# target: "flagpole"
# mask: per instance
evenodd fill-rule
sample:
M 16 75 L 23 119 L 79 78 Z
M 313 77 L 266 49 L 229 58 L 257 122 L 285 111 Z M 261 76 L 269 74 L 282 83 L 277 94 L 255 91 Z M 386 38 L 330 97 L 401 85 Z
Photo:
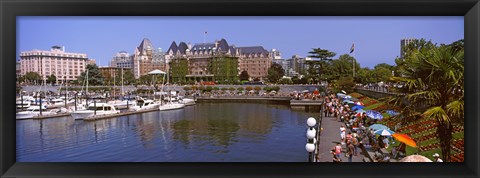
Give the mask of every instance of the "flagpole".
M 203 44 L 205 44 L 206 38 L 206 36 L 207 32 L 205 31 L 204 33 Z
M 354 47 L 355 49 L 354 43 L 352 43 L 353 45 L 352 44 L 353 49 L 352 53 L 353 61 L 352 59 L 353 63 L 352 61 L 353 65 L 353 78 L 355 78 L 355 62 L 356 64 L 355 60 L 356 62 L 355 55 L 355 51 Z

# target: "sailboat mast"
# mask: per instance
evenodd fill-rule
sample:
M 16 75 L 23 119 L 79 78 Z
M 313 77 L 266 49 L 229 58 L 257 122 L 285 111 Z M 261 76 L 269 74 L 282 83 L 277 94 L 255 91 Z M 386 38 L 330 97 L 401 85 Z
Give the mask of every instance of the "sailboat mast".
M 113 76 L 114 80 L 114 84 L 113 95 L 115 99 L 116 94 L 115 96 L 116 84 L 115 78 L 116 74 L 116 70 L 114 68 L 114 75 Z
M 88 83 L 89 85 L 88 79 L 88 75 L 89 71 L 87 68 L 86 77 L 86 96 L 88 93 Z
M 121 91 L 123 95 L 124 90 L 123 87 L 123 66 L 121 69 L 121 84 L 122 82 L 121 90 L 123 91 Z

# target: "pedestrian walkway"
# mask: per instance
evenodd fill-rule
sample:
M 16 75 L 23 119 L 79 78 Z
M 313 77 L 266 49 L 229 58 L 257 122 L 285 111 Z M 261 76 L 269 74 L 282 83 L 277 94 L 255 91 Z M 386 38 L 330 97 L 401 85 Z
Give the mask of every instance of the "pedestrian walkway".
M 339 121 L 336 121 L 334 117 L 323 117 L 322 124 L 323 131 L 321 133 L 320 139 L 319 154 L 319 158 L 320 156 L 319 162 L 332 162 L 333 158 L 333 156 L 330 152 L 332 149 L 336 144 L 336 143 L 340 142 L 340 131 L 339 129 L 341 125 L 345 124 Z M 361 149 L 359 147 L 358 150 L 359 154 L 357 156 L 353 156 L 352 162 L 363 162 L 364 157 L 361 153 Z M 348 162 L 348 158 L 346 157 L 344 152 L 341 156 L 342 162 Z M 343 147 L 343 151 L 347 150 L 346 149 L 344 144 Z M 347 134 L 350 130 L 347 129 Z

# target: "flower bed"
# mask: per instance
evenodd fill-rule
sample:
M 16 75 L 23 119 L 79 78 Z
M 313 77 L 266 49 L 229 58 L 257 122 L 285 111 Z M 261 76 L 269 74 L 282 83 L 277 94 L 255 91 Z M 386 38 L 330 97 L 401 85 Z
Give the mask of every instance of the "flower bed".
M 360 99 L 361 99 L 365 97 L 365 96 L 358 93 L 352 93 L 349 95 L 355 98 Z
M 462 153 L 458 153 L 456 154 L 451 156 L 451 160 L 449 161 L 454 162 L 464 162 L 464 152 L 460 152 Z

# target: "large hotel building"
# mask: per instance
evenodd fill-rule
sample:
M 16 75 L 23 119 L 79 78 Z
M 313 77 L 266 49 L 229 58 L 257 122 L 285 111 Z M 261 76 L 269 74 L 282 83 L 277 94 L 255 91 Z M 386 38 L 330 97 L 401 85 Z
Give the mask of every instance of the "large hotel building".
M 163 71 L 167 71 L 167 66 L 165 62 L 165 54 L 161 48 L 156 49 L 148 38 L 144 38 L 138 47 L 135 48 L 133 55 L 129 55 L 126 51 L 121 51 L 114 56 L 110 63 L 110 67 L 129 69 L 131 69 L 133 73 L 135 78 L 139 78 L 140 76 L 147 75 L 148 72 L 158 69 Z
M 219 56 L 232 57 L 238 60 L 237 64 L 238 66 L 236 75 L 238 76 L 242 71 L 247 71 L 251 79 L 267 80 L 268 70 L 272 63 L 272 58 L 269 52 L 261 46 L 237 47 L 233 45 L 229 45 L 225 39 L 215 41 L 214 43 L 201 43 L 193 45 L 187 44 L 181 41 L 178 45 L 173 41 L 165 56 L 167 63 L 177 61 L 175 60 L 187 59 L 188 63 L 186 74 L 187 80 L 193 80 L 197 81 L 201 80 L 208 81 L 212 81 L 215 77 L 211 67 L 213 59 Z
M 21 75 L 24 75 L 29 72 L 36 72 L 44 79 L 45 79 L 52 74 L 56 76 L 57 80 L 56 83 L 63 83 L 63 80 L 71 81 L 76 80 L 79 75 L 86 69 L 86 65 L 91 63 L 95 63 L 94 60 L 89 60 L 86 53 L 79 53 L 65 52 L 65 48 L 60 46 L 53 46 L 50 51 L 35 50 L 29 51 L 21 52 L 20 57 L 20 63 Z

